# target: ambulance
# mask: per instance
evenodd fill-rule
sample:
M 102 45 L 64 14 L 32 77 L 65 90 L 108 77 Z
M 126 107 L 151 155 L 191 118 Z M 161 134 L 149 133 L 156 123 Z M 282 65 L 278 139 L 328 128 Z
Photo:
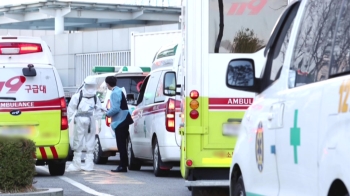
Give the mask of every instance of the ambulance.
M 110 96 L 112 91 L 108 90 L 107 86 L 104 80 L 108 76 L 115 76 L 117 79 L 117 86 L 124 89 L 124 93 L 127 99 L 129 110 L 131 114 L 135 108 L 135 103 L 144 79 L 148 75 L 151 70 L 151 67 L 134 67 L 126 66 L 122 67 L 100 66 L 95 66 L 92 71 L 101 75 L 93 75 L 87 77 L 93 77 L 97 78 L 97 83 L 101 85 L 97 88 L 97 95 L 101 101 L 102 108 L 110 109 Z M 104 115 L 101 119 L 96 122 L 96 133 L 94 157 L 94 163 L 99 164 L 106 164 L 109 156 L 115 156 L 118 151 L 116 140 L 115 131 L 111 127 L 111 118 Z M 70 121 L 70 134 L 73 134 L 74 127 L 74 123 Z M 73 139 L 71 136 L 70 143 L 72 147 Z M 72 154 L 72 148 L 71 151 Z
M 256 99 L 246 112 L 242 122 L 232 161 L 229 175 L 230 179 L 230 196 L 246 195 L 317 196 L 348 196 L 350 188 L 350 175 L 348 168 L 350 164 L 349 153 L 350 149 L 349 140 L 350 113 L 349 109 L 350 73 L 350 0 L 298 0 L 291 2 L 280 17 L 269 40 L 264 52 L 267 59 L 263 73 L 257 77 L 252 77 L 255 66 L 261 63 L 251 58 L 236 58 L 228 65 L 226 80 L 222 84 L 236 90 L 257 93 Z M 244 73 L 239 71 L 233 70 L 244 70 Z
M 182 31 L 181 60 L 177 73 L 169 71 L 165 76 L 165 80 L 177 76 L 177 94 L 169 92 L 170 87 L 163 83 L 164 94 L 171 96 L 180 95 L 181 107 L 181 120 L 179 132 L 181 139 L 181 156 L 180 161 L 181 173 L 193 195 L 200 195 L 205 192 L 211 195 L 219 194 L 223 191 L 228 191 L 229 183 L 229 171 L 237 138 L 237 133 L 239 125 L 247 108 L 253 103 L 255 93 L 233 90 L 225 85 L 226 70 L 232 59 L 239 57 L 253 59 L 258 63 L 253 76 L 260 76 L 265 59 L 263 52 L 271 32 L 282 10 L 285 0 L 270 1 L 264 0 L 256 1 L 224 0 L 205 0 L 201 1 L 183 0 L 182 4 L 181 27 Z M 226 190 L 222 190 L 218 187 L 226 187 Z
M 173 41 L 163 45 L 158 51 L 154 57 L 152 65 L 152 71 L 145 79 L 141 88 L 139 96 L 137 100 L 136 107 L 132 114 L 134 123 L 129 126 L 128 154 L 129 162 L 128 170 L 140 170 L 142 165 L 148 165 L 148 162 L 153 162 L 153 172 L 156 177 L 167 176 L 170 170 L 175 166 L 179 166 L 180 162 L 180 151 L 179 147 L 181 143 L 181 138 L 179 134 L 180 106 L 180 100 L 172 96 L 164 96 L 162 87 L 165 74 L 169 71 L 177 71 L 177 66 L 173 65 L 179 65 L 181 50 L 181 43 L 178 38 Z M 175 91 L 175 78 L 170 78 L 166 83 L 173 85 Z
M 60 77 L 54 65 L 52 54 L 48 46 L 41 38 L 18 36 L 0 36 L 0 132 L 0 136 L 20 136 L 25 137 L 34 141 L 36 145 L 36 153 L 35 155 L 36 165 L 47 165 L 51 176 L 64 175 L 69 145 L 69 141 L 67 111 L 66 101 L 64 95 L 64 91 Z

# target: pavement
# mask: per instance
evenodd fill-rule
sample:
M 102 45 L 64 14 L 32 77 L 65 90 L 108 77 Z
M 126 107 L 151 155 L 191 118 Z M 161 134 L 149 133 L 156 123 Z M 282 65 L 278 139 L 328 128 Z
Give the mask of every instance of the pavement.
M 95 171 L 89 172 L 66 172 L 64 176 L 54 177 L 50 176 L 47 166 L 37 166 L 36 168 L 37 174 L 34 180 L 36 188 L 63 188 L 65 196 L 87 196 L 91 195 L 106 196 L 190 196 L 191 192 L 185 186 L 185 182 L 180 173 L 180 169 L 177 167 L 173 168 L 168 177 L 155 177 L 153 173 L 153 168 L 149 166 L 143 166 L 140 171 L 129 171 L 126 173 L 116 173 L 110 172 L 111 169 L 115 169 L 118 165 L 118 153 L 116 157 L 110 157 L 108 163 L 105 165 L 95 165 Z M 67 166 L 72 162 L 67 162 Z

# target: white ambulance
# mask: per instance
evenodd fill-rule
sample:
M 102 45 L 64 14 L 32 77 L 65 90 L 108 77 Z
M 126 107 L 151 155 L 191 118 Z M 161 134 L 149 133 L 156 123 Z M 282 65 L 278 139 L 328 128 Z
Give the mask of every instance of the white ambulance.
M 181 95 L 176 98 L 180 103 L 181 119 L 175 119 L 175 124 L 179 123 L 179 135 L 175 135 L 180 139 L 180 165 L 182 177 L 186 180 L 185 185 L 192 191 L 192 195 L 201 195 L 205 193 L 209 195 L 225 195 L 221 192 L 228 192 L 229 182 L 229 172 L 232 159 L 233 149 L 237 140 L 237 135 L 231 135 L 236 133 L 234 122 L 239 123 L 243 117 L 246 110 L 254 99 L 255 93 L 232 90 L 225 85 L 225 78 L 227 66 L 235 58 L 256 59 L 259 63 L 254 73 L 259 76 L 265 61 L 263 49 L 267 42 L 270 34 L 278 17 L 283 10 L 279 8 L 284 4 L 285 0 L 264 1 L 220 0 L 204 0 L 200 1 L 188 0 L 182 0 L 182 7 L 181 23 L 182 37 L 180 50 L 182 55 L 177 71 L 169 71 L 165 74 L 165 78 L 172 78 L 176 75 L 177 91 Z M 175 94 L 168 90 L 170 86 L 164 83 L 164 94 L 175 97 Z M 226 187 L 226 189 L 217 188 L 212 187 Z
M 114 75 L 117 79 L 117 86 L 125 89 L 125 96 L 127 97 L 128 107 L 131 114 L 135 108 L 134 104 L 144 80 L 151 70 L 151 67 L 128 67 L 114 67 L 115 74 Z M 115 131 L 110 127 L 111 121 L 110 117 L 103 116 L 98 125 L 96 137 L 96 143 L 94 155 L 94 162 L 97 164 L 103 164 L 107 163 L 109 156 L 115 156 L 118 151 L 116 140 Z M 112 91 L 108 90 L 105 82 L 103 82 L 99 88 L 98 92 L 103 99 L 102 103 L 102 107 L 109 109 L 110 107 L 110 96 Z M 99 72 L 103 70 L 108 71 L 112 67 L 95 67 L 95 71 Z
M 163 94 L 163 86 L 165 73 L 172 71 L 176 71 L 179 64 L 181 51 L 181 43 L 177 40 L 161 47 L 154 57 L 152 68 L 152 72 L 145 79 L 140 91 L 140 95 L 137 101 L 136 108 L 132 114 L 134 122 L 129 128 L 130 136 L 128 143 L 129 170 L 140 170 L 141 166 L 147 164 L 148 161 L 152 161 L 153 165 L 154 175 L 158 177 L 167 175 L 173 166 L 179 166 L 180 162 L 180 151 L 179 147 L 181 143 L 181 138 L 179 134 L 180 116 L 180 101 L 176 100 L 175 96 L 167 96 Z M 174 93 L 176 88 L 175 78 L 171 78 L 164 82 L 168 85 L 173 85 Z
M 241 90 L 258 94 L 253 103 L 246 112 L 241 125 L 239 136 L 235 149 L 230 170 L 230 196 L 247 195 L 262 195 L 303 196 L 319 195 L 342 196 L 349 195 L 350 185 L 350 177 L 348 168 L 350 164 L 349 152 L 350 148 L 349 138 L 350 114 L 349 108 L 350 76 L 350 0 L 298 0 L 291 3 L 280 17 L 276 25 L 265 50 L 267 61 L 261 76 L 257 78 L 252 77 L 257 62 L 248 58 L 242 59 L 236 58 L 228 65 L 226 81 L 227 86 L 236 90 Z

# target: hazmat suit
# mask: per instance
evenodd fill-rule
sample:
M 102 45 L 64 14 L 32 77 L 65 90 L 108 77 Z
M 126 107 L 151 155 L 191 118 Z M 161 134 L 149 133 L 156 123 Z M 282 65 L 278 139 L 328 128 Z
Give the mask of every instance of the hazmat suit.
M 93 155 L 95 144 L 95 140 L 96 128 L 95 123 L 97 119 L 101 119 L 104 111 L 101 107 L 101 103 L 98 97 L 96 97 L 96 80 L 92 78 L 85 79 L 83 88 L 77 93 L 73 95 L 70 102 L 68 106 L 68 114 L 69 120 L 73 120 L 75 125 L 74 127 L 73 142 L 72 150 L 74 151 L 74 154 L 72 162 L 69 166 L 66 171 L 78 171 L 83 170 L 88 171 L 92 171 L 94 166 L 93 160 L 94 156 Z M 81 167 L 81 158 L 84 142 L 85 138 L 86 154 L 85 165 Z

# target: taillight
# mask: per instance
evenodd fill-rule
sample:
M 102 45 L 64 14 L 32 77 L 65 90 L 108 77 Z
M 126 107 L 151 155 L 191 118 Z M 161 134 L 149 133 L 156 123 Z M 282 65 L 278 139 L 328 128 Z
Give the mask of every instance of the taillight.
M 107 115 L 105 119 L 106 121 L 106 126 L 110 127 L 111 121 L 111 117 L 107 117 Z M 111 100 L 108 100 L 106 108 L 109 109 L 110 109 L 111 106 L 110 101 Z
M 61 103 L 60 102 L 61 108 L 61 130 L 67 130 L 68 128 L 68 126 L 69 122 L 68 124 L 67 112 L 67 108 L 66 101 L 64 97 L 62 97 L 60 101 Z
M 193 89 L 190 93 L 190 98 L 192 99 L 190 103 L 190 108 L 192 109 L 189 114 L 189 116 L 193 119 L 197 119 L 199 116 L 199 112 L 197 110 L 199 107 L 199 103 L 196 99 L 200 96 L 199 95 L 198 91 L 194 90 Z
M 186 161 L 186 165 L 190 167 L 193 165 L 193 161 L 189 159 L 189 160 Z
M 166 118 L 165 122 L 166 126 L 166 130 L 169 132 L 175 132 L 175 108 L 176 110 L 175 100 L 173 99 L 169 99 L 167 103 L 166 114 Z
M 192 99 L 196 99 L 200 96 L 199 95 L 198 91 L 194 90 L 193 89 L 190 93 L 190 98 Z
M 31 43 L 22 43 L 10 42 L 6 42 L 4 43 L 0 43 L 0 54 L 2 55 L 6 55 L 13 54 L 11 55 L 18 54 L 27 54 L 34 53 L 43 52 L 43 50 L 41 44 Z

